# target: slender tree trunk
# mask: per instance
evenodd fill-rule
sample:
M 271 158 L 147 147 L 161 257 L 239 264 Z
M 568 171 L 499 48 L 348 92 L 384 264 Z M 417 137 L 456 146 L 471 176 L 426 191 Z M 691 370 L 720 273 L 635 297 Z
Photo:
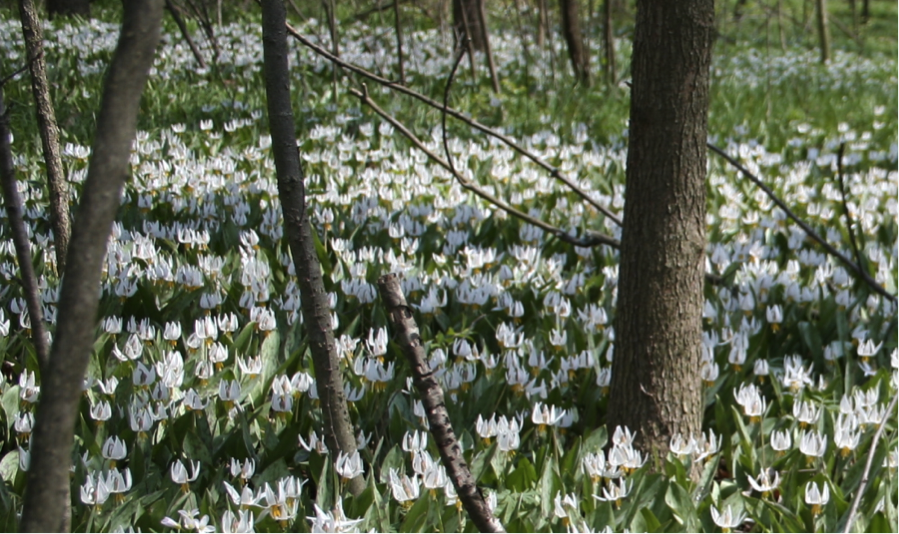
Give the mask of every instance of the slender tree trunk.
M 48 0 L 47 3 L 48 14 L 51 19 L 57 16 L 69 16 L 76 15 L 86 18 L 90 18 L 90 4 L 89 0 Z
M 821 63 L 828 63 L 831 55 L 830 36 L 828 21 L 827 5 L 826 0 L 816 0 L 816 8 L 819 42 Z
M 403 41 L 402 26 L 400 16 L 400 8 L 399 1 L 397 0 L 393 2 L 395 22 L 395 27 L 397 46 L 397 59 L 400 83 L 404 85 L 406 84 L 404 64 Z
M 580 18 L 577 0 L 560 0 L 560 8 L 562 19 L 562 28 L 564 37 L 566 41 L 574 75 L 579 82 L 589 86 L 590 82 L 589 63 L 589 51 L 586 47 L 580 25 Z
M 479 51 L 485 51 L 486 47 L 483 37 L 484 33 L 481 26 L 483 24 L 480 14 L 484 0 L 453 0 L 453 10 L 454 32 L 458 39 L 464 33 L 470 40 L 470 45 L 471 49 Z
M 501 90 L 499 80 L 489 36 L 489 28 L 487 22 L 487 16 L 484 2 L 481 0 L 479 15 L 482 38 L 484 44 L 487 63 L 489 72 L 491 77 L 492 87 L 494 93 L 499 94 Z
M 638 0 L 632 66 L 632 85 L 624 226 L 621 241 L 615 353 L 613 365 L 609 413 L 609 426 L 626 425 L 636 432 L 639 446 L 663 459 L 672 434 L 697 435 L 701 428 L 702 406 L 700 371 L 701 318 L 705 240 L 705 193 L 707 124 L 711 51 L 714 33 L 714 0 Z
M 21 281 L 29 317 L 31 322 L 32 337 L 41 373 L 49 368 L 49 343 L 43 319 L 39 288 L 32 261 L 31 246 L 23 216 L 23 204 L 18 189 L 13 157 L 10 144 L 11 132 L 9 126 L 9 120 L 3 97 L 3 89 L 0 85 L 0 182 L 2 186 L 3 198 L 21 275 Z M 22 361 L 23 368 L 26 362 Z
M 539 49 L 546 45 L 546 36 L 548 29 L 548 8 L 545 0 L 537 0 L 538 9 L 537 26 L 538 29 L 537 34 L 537 45 Z
M 279 195 L 284 217 L 286 235 L 293 258 L 301 296 L 301 304 L 316 376 L 316 384 L 322 408 L 325 439 L 335 461 L 339 452 L 350 454 L 356 450 L 356 442 L 346 403 L 341 369 L 334 339 L 328 300 L 322 277 L 321 267 L 315 250 L 311 224 L 307 216 L 305 200 L 304 176 L 296 145 L 294 116 L 291 105 L 285 13 L 282 0 L 263 0 L 263 37 L 266 92 L 273 152 L 277 174 Z M 349 489 L 356 496 L 364 490 L 364 482 L 360 476 L 350 481 Z
M 36 104 L 35 108 L 47 173 L 50 207 L 50 222 L 53 229 L 57 272 L 60 276 L 64 273 L 70 233 L 69 195 L 60 155 L 59 132 L 46 73 L 46 62 L 43 49 L 43 39 L 41 22 L 32 0 L 20 0 L 20 15 L 31 75 L 32 90 Z
M 603 47 L 605 56 L 604 67 L 606 78 L 609 83 L 614 83 L 617 78 L 616 60 L 615 53 L 614 36 L 612 0 L 604 0 L 603 5 Z
M 31 465 L 28 473 L 20 529 L 26 532 L 62 532 L 67 512 L 75 418 L 82 395 L 81 388 L 95 334 L 102 261 L 125 180 L 128 175 L 132 143 L 135 137 L 140 98 L 155 54 L 163 8 L 162 0 L 132 0 L 125 3 L 123 24 L 118 44 L 108 71 L 87 176 L 74 225 L 59 302 L 59 312 L 55 338 L 51 350 L 49 370 L 42 377 L 42 387 L 31 444 Z

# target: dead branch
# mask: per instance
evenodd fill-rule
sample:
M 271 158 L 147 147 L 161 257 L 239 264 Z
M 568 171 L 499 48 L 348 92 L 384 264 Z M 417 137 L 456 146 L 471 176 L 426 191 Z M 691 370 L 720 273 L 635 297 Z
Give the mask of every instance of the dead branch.
M 393 82 L 345 61 L 310 41 L 288 24 L 287 29 L 290 34 L 302 44 L 320 56 L 350 71 L 384 86 L 416 99 L 438 110 L 443 110 L 450 116 L 488 135 L 497 139 L 538 165 L 554 178 L 563 182 L 566 186 L 619 226 L 623 223 L 620 218 L 592 197 L 558 169 L 523 147 L 510 137 L 498 132 L 452 108 L 445 108 L 442 104 L 403 85 Z
M 395 329 L 394 336 L 411 367 L 415 386 L 419 393 L 428 419 L 429 427 L 448 475 L 455 487 L 460 500 L 477 528 L 482 532 L 505 532 L 504 527 L 492 513 L 479 489 L 464 459 L 462 451 L 454 432 L 445 404 L 444 394 L 441 386 L 428 364 L 423 343 L 411 311 L 402 292 L 398 274 L 392 273 L 380 277 L 378 281 L 379 293 L 385 305 L 390 324 Z

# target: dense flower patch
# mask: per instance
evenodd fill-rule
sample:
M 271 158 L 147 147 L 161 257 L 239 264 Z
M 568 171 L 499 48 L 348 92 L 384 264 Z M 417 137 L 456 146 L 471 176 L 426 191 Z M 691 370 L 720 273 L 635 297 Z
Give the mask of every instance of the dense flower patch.
M 559 242 L 471 196 L 384 123 L 330 93 L 330 68 L 297 48 L 295 69 L 305 97 L 299 106 L 310 203 L 360 450 L 334 459 L 322 440 L 316 392 L 291 260 L 285 243 L 261 93 L 261 41 L 258 27 L 232 25 L 219 31 L 219 72 L 230 84 L 198 71 L 175 33 L 165 36 L 145 104 L 169 113 L 145 118 L 132 154 L 132 174 L 108 248 L 101 292 L 101 317 L 84 391 L 72 463 L 73 527 L 83 531 L 123 529 L 209 531 L 460 530 L 471 527 L 438 459 L 406 366 L 392 346 L 374 283 L 382 273 L 399 272 L 428 346 L 431 367 L 440 375 L 467 459 L 501 522 L 514 530 L 707 530 L 747 528 L 763 531 L 834 530 L 841 525 L 860 480 L 874 432 L 886 421 L 857 526 L 863 529 L 896 529 L 897 415 L 885 409 L 897 390 L 896 304 L 874 294 L 822 251 L 766 197 L 717 160 L 710 162 L 707 271 L 723 276 L 729 287 L 706 287 L 703 367 L 696 370 L 705 384 L 706 429 L 701 436 L 674 436 L 667 459 L 634 448 L 630 430 L 602 426 L 614 349 L 617 252 L 608 248 L 582 249 Z M 839 57 L 828 70 L 820 70 L 796 54 L 766 62 L 782 83 L 885 78 L 884 101 L 871 104 L 869 128 L 842 122 L 833 132 L 797 119 L 776 149 L 747 136 L 760 126 L 745 117 L 717 134 L 719 143 L 770 184 L 789 205 L 834 245 L 849 252 L 837 171 L 836 149 L 844 142 L 848 208 L 870 274 L 894 295 L 897 288 L 896 60 Z M 8 529 L 21 506 L 30 435 L 40 387 L 11 241 L 4 226 L 0 248 L 0 346 L 15 371 L 0 387 L 0 508 Z M 615 234 L 616 226 L 495 140 L 451 135 L 450 148 L 463 171 L 509 202 L 576 234 L 593 227 Z M 564 170 L 602 204 L 620 215 L 624 204 L 622 126 L 606 144 L 592 140 L 588 124 L 559 126 L 547 117 L 545 128 L 520 135 L 525 147 Z M 48 27 L 48 52 L 76 70 L 55 75 L 76 82 L 66 96 L 89 113 L 118 28 L 94 22 L 77 26 Z M 30 139 L 15 141 L 41 285 L 45 319 L 54 324 L 59 286 L 40 176 L 39 156 Z M 391 70 L 392 55 L 371 27 L 346 28 L 343 58 L 371 69 Z M 412 34 L 408 70 L 412 80 L 445 76 L 450 60 L 433 31 Z M 512 36 L 496 40 L 501 75 L 545 80 L 548 56 L 526 65 Z M 88 141 L 70 133 L 63 151 L 75 201 L 87 168 Z M 757 54 L 718 60 L 715 79 L 725 88 L 736 78 L 756 82 Z M 362 472 L 367 490 L 355 500 L 343 492 L 344 481 Z M 0 44 L 10 62 L 23 58 L 22 45 L 11 39 Z M 442 152 L 440 129 L 420 127 L 436 152 Z M 3 35 L 17 35 L 17 21 L 2 21 Z M 208 101 L 173 91 L 210 91 Z

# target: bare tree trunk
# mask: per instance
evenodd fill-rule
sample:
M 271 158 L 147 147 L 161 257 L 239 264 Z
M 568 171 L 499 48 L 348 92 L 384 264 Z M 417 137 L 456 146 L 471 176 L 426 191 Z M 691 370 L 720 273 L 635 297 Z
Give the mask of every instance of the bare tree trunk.
M 90 18 L 90 4 L 89 0 L 48 0 L 47 3 L 48 14 L 51 19 L 57 16 L 70 16 L 74 15 L 86 18 Z
M 538 8 L 538 15 L 537 24 L 538 28 L 537 35 L 537 45 L 539 49 L 546 45 L 546 36 L 548 29 L 548 8 L 545 0 L 537 0 Z
M 48 371 L 42 377 L 42 388 L 31 445 L 31 465 L 28 471 L 23 513 L 20 528 L 26 532 L 55 532 L 63 530 L 68 502 L 75 417 L 81 397 L 81 387 L 95 334 L 101 267 L 113 220 L 119 207 L 122 189 L 129 172 L 130 149 L 135 135 L 140 99 L 155 54 L 163 8 L 162 0 L 133 0 L 125 3 L 123 24 L 117 47 L 108 71 L 88 172 L 73 230 L 66 270 L 60 295 L 58 320 Z
M 322 277 L 321 267 L 314 246 L 311 224 L 306 214 L 304 176 L 297 149 L 294 117 L 291 106 L 285 12 L 282 0 L 263 0 L 263 37 L 266 92 L 273 152 L 277 173 L 279 195 L 284 217 L 286 235 L 293 258 L 301 295 L 301 305 L 316 377 L 316 384 L 322 408 L 325 439 L 335 461 L 339 452 L 350 454 L 356 450 L 356 442 L 346 403 L 342 375 L 334 338 L 328 301 Z M 355 496 L 364 490 L 364 480 L 360 476 L 350 480 L 349 489 Z
M 486 45 L 483 38 L 484 33 L 481 27 L 482 23 L 480 14 L 484 0 L 453 0 L 453 9 L 454 31 L 457 37 L 465 34 L 470 40 L 469 45 L 471 49 L 479 51 L 486 51 Z
M 489 36 L 489 31 L 487 21 L 486 10 L 483 0 L 480 4 L 479 16 L 483 42 L 485 47 L 485 52 L 489 71 L 491 78 L 492 86 L 494 93 L 499 94 L 501 90 L 500 85 Z
M 39 365 L 42 373 L 49 367 L 49 345 L 43 319 L 38 283 L 32 262 L 30 241 L 23 217 L 23 204 L 18 190 L 13 157 L 10 144 L 11 132 L 9 126 L 9 120 L 3 97 L 3 89 L 0 85 L 0 179 L 4 200 L 4 204 L 9 222 L 21 275 L 21 282 L 28 312 L 31 323 L 32 337 Z M 26 362 L 22 361 L 23 368 Z
M 400 83 L 404 85 L 406 84 L 404 64 L 402 26 L 400 18 L 400 8 L 399 1 L 394 1 L 393 3 L 395 22 L 395 27 L 397 46 L 397 58 Z
M 680 0 L 676 2 L 638 0 L 632 67 L 632 85 L 624 226 L 621 241 L 615 351 L 609 409 L 609 426 L 626 425 L 637 432 L 638 443 L 656 457 L 664 459 L 672 434 L 697 435 L 701 428 L 703 407 L 699 374 L 702 325 L 701 321 L 705 236 L 707 114 L 709 103 L 709 71 L 714 32 L 714 0 Z
M 589 50 L 585 47 L 584 40 L 580 25 L 580 18 L 577 0 L 560 0 L 560 8 L 562 19 L 562 28 L 564 37 L 566 41 L 574 75 L 578 81 L 588 86 L 590 82 L 589 63 Z
M 830 35 L 828 21 L 828 17 L 826 0 L 816 0 L 816 9 L 820 51 L 821 63 L 825 64 L 829 62 L 831 54 L 830 45 Z
M 607 81 L 613 84 L 617 78 L 614 37 L 612 0 L 604 0 L 603 5 L 603 47 L 605 56 L 604 69 Z
M 460 500 L 480 532 L 504 532 L 503 526 L 493 515 L 478 489 L 475 481 L 465 461 L 446 409 L 443 390 L 427 362 L 423 343 L 417 326 L 402 291 L 398 276 L 394 274 L 387 274 L 378 279 L 379 293 L 385 305 L 391 325 L 395 331 L 395 338 L 412 368 L 414 383 L 421 397 L 429 423 L 429 429 L 437 446 L 444 466 L 457 491 Z
M 46 62 L 43 51 L 43 39 L 41 22 L 32 0 L 20 0 L 20 15 L 31 75 L 32 90 L 36 104 L 35 108 L 47 173 L 50 207 L 50 220 L 53 231 L 56 260 L 56 271 L 61 276 L 64 272 L 70 234 L 69 194 L 60 155 L 59 132 L 46 74 Z

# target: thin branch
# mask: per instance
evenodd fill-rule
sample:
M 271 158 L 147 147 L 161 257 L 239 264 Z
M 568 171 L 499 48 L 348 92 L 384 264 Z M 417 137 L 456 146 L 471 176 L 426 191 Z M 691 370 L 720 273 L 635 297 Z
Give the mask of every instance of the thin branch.
M 457 175 L 452 155 L 448 145 L 447 126 L 447 115 L 448 101 L 452 83 L 459 65 L 466 52 L 470 53 L 469 40 L 467 37 L 460 40 L 459 51 L 453 64 L 445 85 L 443 99 L 443 106 L 441 112 L 441 116 L 442 142 L 451 174 Z
M 863 264 L 860 251 L 857 242 L 855 234 L 853 221 L 848 209 L 848 205 L 843 173 L 843 159 L 845 143 L 841 143 L 838 152 L 837 158 L 838 174 L 838 181 L 840 188 L 842 204 L 849 238 L 857 264 L 861 267 Z
M 0 79 L 0 90 L 7 83 L 29 68 L 29 64 L 27 63 L 20 67 L 10 74 Z M 36 57 L 31 59 L 32 61 L 37 59 Z
M 707 143 L 708 148 L 723 158 L 757 186 L 780 208 L 812 239 L 824 248 L 827 253 L 837 258 L 860 278 L 866 282 L 874 291 L 891 301 L 896 303 L 896 296 L 887 291 L 860 266 L 830 244 L 801 219 L 766 185 L 757 177 L 722 149 L 710 143 Z
M 201 53 L 191 38 L 189 31 L 180 13 L 179 8 L 172 3 L 172 0 L 166 0 L 165 3 L 166 10 L 170 13 L 191 51 L 197 61 L 200 68 L 205 70 L 206 66 L 206 63 Z
M 847 517 L 843 532 L 846 533 L 850 532 L 856 514 L 857 514 L 860 503 L 868 482 L 872 466 L 878 443 L 885 429 L 886 423 L 890 416 L 896 414 L 897 399 L 897 395 L 894 395 L 884 414 L 877 431 L 874 436 L 871 443 L 861 481 L 855 495 Z
M 441 103 L 400 84 L 393 82 L 343 60 L 310 41 L 288 24 L 287 29 L 290 34 L 302 44 L 318 55 L 350 71 L 384 86 L 416 99 L 425 104 L 439 110 L 443 110 L 449 115 L 486 134 L 499 140 L 514 150 L 527 158 L 550 174 L 553 178 L 558 179 L 592 206 L 618 225 L 622 225 L 622 220 L 616 215 L 592 197 L 574 182 L 561 173 L 558 169 L 523 147 L 510 137 L 498 132 L 452 108 L 444 108 Z
M 411 141 L 413 145 L 424 153 L 436 163 L 450 172 L 462 187 L 474 193 L 483 199 L 515 217 L 540 228 L 556 237 L 562 241 L 579 247 L 591 247 L 599 245 L 607 245 L 617 249 L 621 246 L 618 241 L 606 235 L 587 230 L 587 237 L 580 239 L 574 237 L 561 229 L 525 213 L 511 206 L 487 192 L 458 173 L 453 171 L 449 163 L 431 150 L 413 133 L 395 118 L 390 115 L 372 101 L 367 92 L 367 88 L 363 84 L 363 93 L 350 87 L 349 92 L 360 99 L 362 103 L 368 106 L 379 115 L 386 120 Z
M 387 310 L 389 320 L 395 331 L 395 338 L 411 367 L 415 386 L 419 393 L 428 419 L 429 429 L 437 446 L 448 476 L 452 480 L 460 500 L 477 528 L 482 532 L 505 532 L 504 527 L 493 514 L 478 488 L 475 480 L 464 458 L 462 449 L 456 437 L 446 408 L 443 390 L 434 373 L 428 365 L 423 342 L 411 311 L 402 292 L 398 274 L 392 273 L 380 277 L 377 281 L 380 295 Z

